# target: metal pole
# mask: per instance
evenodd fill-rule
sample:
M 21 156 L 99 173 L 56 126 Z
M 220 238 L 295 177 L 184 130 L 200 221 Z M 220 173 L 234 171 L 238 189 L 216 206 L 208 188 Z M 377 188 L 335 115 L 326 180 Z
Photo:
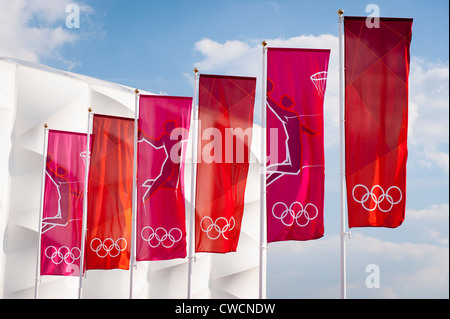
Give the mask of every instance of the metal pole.
M 346 218 L 345 214 L 346 210 L 345 205 L 345 162 L 344 143 L 345 127 L 344 106 L 345 108 L 344 99 L 344 73 L 343 34 L 342 30 L 344 10 L 340 9 L 338 10 L 339 18 L 339 96 L 340 118 L 340 212 L 341 216 L 340 227 L 340 257 L 341 279 L 341 299 L 346 299 L 346 247 L 345 238 L 348 234 L 346 231 Z
M 261 107 L 261 159 L 260 166 L 261 164 L 260 181 L 260 240 L 259 263 L 259 299 L 266 299 L 266 269 L 267 247 L 266 224 L 266 211 L 265 207 L 266 197 L 266 62 L 267 42 L 263 40 L 262 44 L 263 48 L 262 49 L 263 54 L 262 57 L 262 83 L 261 100 L 262 98 Z
M 39 216 L 38 231 L 39 235 L 38 240 L 37 255 L 36 268 L 35 291 L 34 298 L 38 300 L 38 290 L 40 279 L 40 263 L 41 245 L 42 225 L 43 210 L 44 192 L 45 186 L 46 168 L 48 140 L 48 126 L 46 123 L 44 126 L 44 132 L 43 155 L 43 167 L 41 185 L 41 192 L 40 207 Z
M 195 75 L 194 80 L 194 89 L 192 109 L 193 113 L 193 121 L 191 130 L 192 142 L 192 153 L 191 176 L 191 197 L 190 195 L 191 206 L 189 220 L 189 230 L 188 265 L 188 284 L 187 299 L 191 299 L 192 281 L 192 265 L 194 257 L 195 251 L 195 229 L 194 225 L 195 219 L 195 206 L 196 184 L 196 174 L 197 140 L 197 131 L 198 111 L 196 106 L 197 92 L 198 69 L 196 67 L 194 70 Z
M 85 174 L 84 186 L 83 207 L 82 229 L 81 246 L 80 271 L 79 269 L 79 286 L 78 299 L 82 299 L 82 288 L 84 271 L 85 253 L 85 246 L 87 226 L 87 208 L 88 200 L 87 202 L 88 190 L 88 178 L 90 162 L 91 155 L 90 148 L 91 124 L 91 118 L 92 110 L 90 107 L 88 110 L 88 127 L 87 134 L 86 151 Z M 88 93 L 90 97 L 91 92 L 90 87 Z
M 132 194 L 132 228 L 131 241 L 130 270 L 130 285 L 129 298 L 133 300 L 133 285 L 134 269 L 136 266 L 135 256 L 136 246 L 136 232 L 137 210 L 137 189 L 136 191 L 137 183 L 137 149 L 138 127 L 138 115 L 139 95 L 139 91 L 137 88 L 135 91 L 135 109 L 134 132 L 134 138 L 133 161 L 133 181 L 132 185 L 133 189 Z

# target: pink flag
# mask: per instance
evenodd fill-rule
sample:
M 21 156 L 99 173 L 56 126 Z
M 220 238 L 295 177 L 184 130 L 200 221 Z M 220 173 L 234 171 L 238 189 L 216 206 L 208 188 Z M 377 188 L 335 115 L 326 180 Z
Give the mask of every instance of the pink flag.
M 323 219 L 324 185 L 323 107 L 330 50 L 313 49 L 291 49 L 269 48 L 267 62 L 267 157 L 268 161 L 266 181 L 267 189 L 267 242 L 290 240 L 307 240 L 321 238 L 324 232 Z
M 48 145 L 43 206 L 41 245 L 41 275 L 52 275 L 75 276 L 79 274 L 81 251 L 81 236 L 83 209 L 83 201 L 85 174 L 86 152 L 86 134 L 50 130 L 48 136 Z
M 137 205 L 136 260 L 166 260 L 186 257 L 186 242 L 184 180 L 184 160 L 188 137 L 192 103 L 192 97 L 182 97 L 156 96 L 140 96 L 139 108 L 138 137 Z

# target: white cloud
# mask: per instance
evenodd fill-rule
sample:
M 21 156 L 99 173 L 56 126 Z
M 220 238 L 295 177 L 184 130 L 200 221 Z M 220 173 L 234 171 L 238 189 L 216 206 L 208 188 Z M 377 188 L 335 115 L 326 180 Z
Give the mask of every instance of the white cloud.
M 58 51 L 66 45 L 73 44 L 79 40 L 80 32 L 74 32 L 66 27 L 65 20 L 69 13 L 66 13 L 66 6 L 74 1 L 68 0 L 0 0 L 0 56 L 11 57 L 33 62 L 39 62 L 43 59 L 50 58 L 64 63 L 69 69 L 80 64 L 79 62 L 65 58 Z M 84 4 L 79 3 L 80 10 L 87 15 L 91 14 L 93 9 Z
M 408 210 L 407 213 L 408 218 L 424 221 L 431 221 L 435 223 L 444 223 L 449 220 L 449 205 L 447 202 L 446 204 L 436 205 L 432 205 L 429 209 L 417 210 Z
M 441 246 L 449 246 L 449 234 L 448 230 L 449 218 L 449 205 L 447 202 L 446 204 L 434 205 L 426 209 L 417 210 L 407 209 L 406 214 L 406 219 L 405 223 L 410 230 L 412 235 L 414 233 L 416 238 L 420 238 L 421 241 Z
M 449 268 L 449 254 L 448 247 L 441 247 L 429 244 L 406 242 L 397 243 L 361 234 L 363 230 L 353 232 L 352 239 L 347 240 L 347 298 L 448 298 Z M 339 236 L 328 236 L 321 239 L 307 242 L 283 242 L 269 245 L 268 262 L 268 298 L 275 296 L 281 298 L 339 298 L 340 285 L 339 246 Z M 378 266 L 380 270 L 380 288 L 367 288 L 365 282 L 368 275 L 366 268 L 370 263 Z
M 248 61 L 244 57 L 251 57 L 253 49 L 245 42 L 235 40 L 233 41 L 227 41 L 223 44 L 217 42 L 209 39 L 203 39 L 195 44 L 195 49 L 201 52 L 205 56 L 204 60 L 198 63 L 199 69 L 207 71 L 217 69 L 234 69 L 238 65 L 243 65 L 238 62 L 244 60 L 246 64 Z M 254 71 L 252 68 L 247 66 L 244 70 L 240 71 L 245 73 Z
M 348 260 L 349 270 L 359 276 L 351 275 L 350 281 L 354 281 L 355 285 L 354 291 L 349 293 L 362 298 L 368 297 L 383 298 L 384 293 L 400 298 L 448 298 L 448 272 L 449 266 L 448 259 L 449 255 L 448 247 L 439 247 L 434 245 L 408 242 L 397 243 L 386 241 L 356 233 L 348 243 L 349 256 Z M 361 282 L 368 274 L 359 270 L 369 263 L 377 264 L 380 268 L 381 286 L 379 291 L 365 287 L 365 283 Z
M 438 62 L 432 62 L 427 59 L 418 57 L 412 57 L 411 62 L 410 85 L 410 104 L 409 131 L 410 145 L 418 149 L 418 162 L 423 166 L 429 168 L 435 167 L 439 168 L 448 174 L 449 170 L 449 98 L 449 68 L 448 63 Z

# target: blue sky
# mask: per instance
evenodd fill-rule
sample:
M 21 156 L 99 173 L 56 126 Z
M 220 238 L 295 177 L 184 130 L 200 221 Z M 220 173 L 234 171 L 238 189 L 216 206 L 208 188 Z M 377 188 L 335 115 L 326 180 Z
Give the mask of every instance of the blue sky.
M 201 54 L 194 49 L 194 44 L 206 37 L 222 43 L 228 40 L 239 40 L 243 41 L 293 37 L 300 35 L 337 34 L 337 8 L 342 7 L 347 15 L 367 15 L 365 8 L 368 3 L 356 1 L 263 1 L 259 0 L 233 1 L 204 0 L 174 1 L 135 0 L 131 1 L 106 1 L 96 0 L 84 2 L 91 7 L 92 11 L 82 13 L 79 29 L 69 29 L 69 33 L 81 37 L 79 41 L 61 48 L 60 53 L 65 59 L 81 64 L 73 71 L 153 91 L 161 91 L 176 95 L 192 95 L 190 85 L 180 73 L 191 72 L 195 63 L 201 59 Z M 424 3 L 405 1 L 377 1 L 382 15 L 394 17 L 414 17 L 414 35 L 411 50 L 415 55 L 448 61 L 448 2 L 440 0 Z M 64 69 L 65 64 L 59 64 L 51 59 L 43 59 L 44 63 Z
M 260 42 L 265 39 L 273 46 L 313 46 L 331 48 L 330 75 L 325 102 L 326 197 L 325 208 L 325 237 L 320 240 L 302 243 L 275 243 L 269 247 L 268 263 L 267 295 L 271 298 L 339 298 L 339 197 L 337 60 L 338 8 L 344 9 L 346 15 L 366 16 L 366 5 L 373 3 L 378 4 L 382 16 L 414 18 L 411 51 L 408 182 L 406 222 L 397 229 L 355 229 L 348 243 L 348 298 L 448 298 L 449 148 L 449 30 L 449 1 L 437 0 L 424 2 L 419 0 L 361 1 L 325 1 L 191 0 L 187 1 L 101 0 L 84 1 L 54 0 L 0 0 L 0 55 L 27 60 L 157 93 L 192 96 L 192 69 L 197 65 L 202 73 L 260 76 Z M 80 29 L 67 29 L 65 6 L 73 1 L 81 7 Z M 367 275 L 365 268 L 369 263 L 380 266 L 381 284 L 380 289 L 367 289 L 364 283 Z

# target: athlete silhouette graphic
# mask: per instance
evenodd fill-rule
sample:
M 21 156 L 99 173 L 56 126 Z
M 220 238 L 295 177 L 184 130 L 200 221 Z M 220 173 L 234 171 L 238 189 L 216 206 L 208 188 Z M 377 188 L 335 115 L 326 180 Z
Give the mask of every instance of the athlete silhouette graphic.
M 160 187 L 176 189 L 178 186 L 180 167 L 180 161 L 182 149 L 182 143 L 187 141 L 187 130 L 183 128 L 177 127 L 175 121 L 167 121 L 164 125 L 165 133 L 157 139 L 147 136 L 140 129 L 138 139 L 138 143 L 146 142 L 156 149 L 164 149 L 166 154 L 166 158 L 161 168 L 160 174 L 154 179 L 148 179 L 140 186 L 148 188 L 143 197 L 141 202 L 145 203 Z M 175 154 L 171 154 L 173 149 L 177 150 L 176 159 L 171 157 Z
M 267 167 L 267 172 L 269 175 L 266 180 L 267 186 L 277 179 L 286 174 L 293 175 L 299 174 L 302 168 L 302 143 L 301 138 L 302 132 L 312 136 L 318 134 L 301 123 L 301 116 L 293 109 L 294 103 L 293 101 L 288 95 L 282 96 L 279 105 L 269 96 L 273 89 L 273 83 L 268 79 L 267 86 L 267 105 L 281 122 L 283 126 L 286 136 L 285 147 L 286 145 L 286 159 L 281 163 L 276 163 L 272 164 Z
M 57 187 L 57 191 L 59 195 L 58 204 L 58 210 L 55 216 L 43 218 L 42 224 L 42 233 L 44 233 L 50 229 L 56 226 L 66 226 L 70 221 L 75 220 L 73 214 L 72 210 L 72 206 L 70 198 L 72 196 L 82 198 L 83 194 L 78 192 L 71 188 L 70 182 L 67 176 L 67 170 L 62 166 L 58 166 L 54 169 L 52 169 L 51 165 L 53 162 L 53 158 L 51 154 L 48 154 L 47 159 L 46 170 L 46 174 L 51 180 L 53 184 Z

